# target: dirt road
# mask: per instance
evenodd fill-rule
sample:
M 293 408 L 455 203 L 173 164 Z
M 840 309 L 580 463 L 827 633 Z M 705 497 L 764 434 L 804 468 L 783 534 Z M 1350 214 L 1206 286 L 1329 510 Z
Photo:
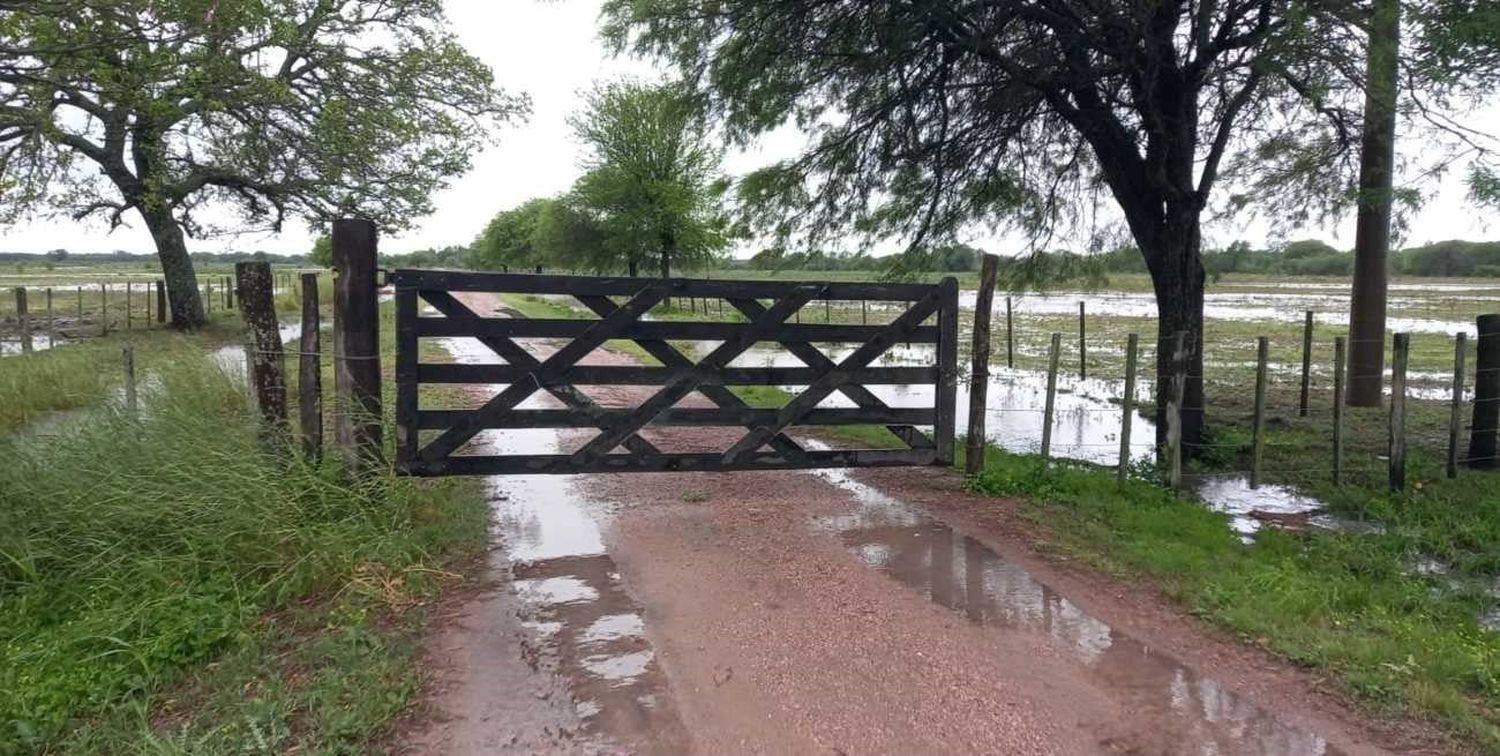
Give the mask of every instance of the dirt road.
M 433 673 L 424 710 L 401 739 L 406 750 L 425 753 L 922 753 L 1353 754 L 1422 749 L 1419 736 L 1360 719 L 1319 688 L 1316 680 L 1236 643 L 1215 638 L 1150 592 L 1039 559 L 1006 502 L 969 497 L 950 471 L 921 469 L 853 475 L 843 472 L 653 474 L 579 477 L 512 476 L 488 481 L 496 505 L 497 547 L 476 585 L 451 605 L 432 635 L 428 661 Z M 591 435 L 537 430 L 487 436 L 488 448 L 543 453 L 575 449 Z M 648 441 L 671 451 L 723 449 L 739 435 L 725 429 L 666 429 L 647 432 Z M 456 340 L 448 346 L 459 361 L 495 361 L 478 345 Z M 601 404 L 639 402 L 637 391 L 587 389 Z M 600 351 L 590 361 L 621 361 L 620 355 Z

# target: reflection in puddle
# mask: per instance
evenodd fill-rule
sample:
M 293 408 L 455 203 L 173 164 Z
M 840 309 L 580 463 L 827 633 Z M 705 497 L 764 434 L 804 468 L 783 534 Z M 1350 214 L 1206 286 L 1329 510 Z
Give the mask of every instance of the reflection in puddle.
M 524 626 L 533 631 L 532 643 L 541 651 L 537 662 L 566 680 L 585 731 L 629 744 L 648 745 L 681 728 L 674 711 L 657 693 L 665 689 L 665 677 L 656 664 L 637 605 L 625 590 L 613 560 L 607 555 L 599 522 L 605 507 L 582 491 L 578 475 L 491 476 L 486 481 L 494 511 L 497 535 L 509 564 Z M 550 429 L 489 431 L 479 436 L 484 453 L 554 453 L 560 449 L 559 431 Z M 472 338 L 438 340 L 460 364 L 486 364 L 497 360 L 493 352 Z M 521 403 L 526 408 L 548 406 L 540 393 Z
M 1287 724 L 1212 679 L 1200 676 L 1174 659 L 1086 614 L 1070 601 L 982 544 L 855 480 L 842 470 L 828 470 L 815 473 L 852 493 L 858 504 L 851 514 L 818 520 L 818 526 L 837 532 L 847 547 L 868 565 L 883 572 L 978 623 L 1043 634 L 1068 649 L 1099 686 L 1126 709 L 1139 730 L 1151 732 L 1152 741 L 1164 741 L 1172 753 L 1326 755 L 1341 753 L 1319 735 Z
M 1380 524 L 1337 517 L 1325 512 L 1323 503 L 1286 486 L 1273 484 L 1262 484 L 1257 488 L 1251 488 L 1248 479 L 1243 477 L 1203 477 L 1193 484 L 1200 498 L 1214 510 L 1228 514 L 1232 529 L 1247 539 L 1267 524 L 1295 529 L 1316 528 L 1344 533 L 1376 533 L 1384 531 Z

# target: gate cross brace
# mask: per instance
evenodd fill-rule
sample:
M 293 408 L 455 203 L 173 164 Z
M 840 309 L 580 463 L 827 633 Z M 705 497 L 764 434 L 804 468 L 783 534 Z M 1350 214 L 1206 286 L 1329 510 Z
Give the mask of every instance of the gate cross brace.
M 898 341 L 908 336 L 916 327 L 936 310 L 941 301 L 938 291 L 910 306 L 908 310 L 849 355 L 833 369 L 825 373 L 779 410 L 774 424 L 756 428 L 738 441 L 726 451 L 723 458 L 726 464 L 733 464 L 744 454 L 760 447 L 768 438 L 805 415 L 827 396 L 850 380 L 847 370 L 863 368 Z
M 637 431 L 664 410 L 669 408 L 699 386 L 705 375 L 723 368 L 752 345 L 766 337 L 826 287 L 801 284 L 741 330 L 723 342 L 689 370 L 668 382 L 655 394 L 571 455 L 571 463 L 578 465 L 589 464 L 618 445 L 622 439 Z M 767 433 L 752 449 L 768 444 L 776 433 Z
M 691 368 L 695 363 L 666 341 L 653 339 L 636 339 L 635 343 L 668 368 Z M 697 387 L 698 392 L 722 408 L 729 409 L 746 408 L 746 403 L 726 387 L 718 385 L 701 385 Z M 619 307 L 605 295 L 575 295 L 577 300 L 601 317 L 607 316 Z M 777 434 L 770 442 L 773 448 L 789 459 L 801 459 L 805 457 L 805 449 L 784 434 Z
M 522 368 L 534 370 L 541 362 L 507 336 L 475 336 L 476 340 L 492 350 L 509 364 Z M 571 384 L 551 384 L 543 387 L 570 409 L 581 410 L 593 417 L 595 412 L 604 409 Z M 420 290 L 420 296 L 446 317 L 480 317 L 474 312 L 449 292 L 433 290 Z M 661 453 L 659 449 L 638 435 L 634 435 L 624 441 L 625 447 L 632 452 L 645 455 L 656 455 Z
M 663 280 L 645 287 L 615 312 L 588 327 L 584 332 L 538 365 L 533 374 L 535 380 L 530 383 L 513 383 L 441 434 L 419 453 L 424 461 L 435 462 L 452 454 L 470 440 L 491 421 L 513 408 L 532 394 L 543 384 L 558 381 L 567 370 L 651 309 L 672 291 L 680 287 L 678 282 Z
M 808 367 L 825 371 L 834 369 L 835 363 L 820 350 L 809 342 L 782 340 L 781 344 L 791 353 L 803 361 Z M 836 388 L 862 409 L 889 409 L 888 405 L 862 384 L 844 384 Z M 888 425 L 888 430 L 911 448 L 935 448 L 934 442 L 915 427 L 907 425 Z M 759 317 L 766 309 L 756 299 L 730 298 L 729 303 L 748 318 Z

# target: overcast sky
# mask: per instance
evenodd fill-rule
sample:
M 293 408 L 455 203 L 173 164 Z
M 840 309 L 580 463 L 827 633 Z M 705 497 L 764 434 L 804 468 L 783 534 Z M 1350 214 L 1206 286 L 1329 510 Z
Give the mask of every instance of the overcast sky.
M 383 241 L 383 248 L 393 252 L 470 242 L 492 213 L 533 197 L 553 194 L 568 189 L 578 174 L 579 145 L 572 139 L 564 119 L 580 105 L 581 93 L 595 81 L 630 75 L 652 79 L 658 75 L 647 62 L 609 57 L 595 36 L 599 0 L 447 0 L 448 13 L 456 31 L 468 49 L 492 66 L 502 87 L 531 95 L 534 111 L 528 122 L 502 129 L 497 142 L 476 159 L 474 170 L 436 198 L 437 212 L 411 233 Z M 82 226 L 64 221 L 41 221 L 0 230 L 0 251 L 41 252 L 61 246 L 76 251 L 151 251 L 150 238 L 137 222 L 108 235 L 102 226 Z M 1465 202 L 1463 188 L 1456 176 L 1431 199 L 1412 223 L 1406 242 L 1416 244 L 1451 238 L 1479 239 L 1500 236 L 1500 213 L 1477 211 Z M 188 242 L 195 252 L 230 249 L 298 252 L 310 249 L 311 239 L 301 224 L 294 222 L 279 236 L 245 236 Z M 1206 228 L 1206 242 L 1219 245 L 1241 237 L 1259 245 L 1267 240 L 1263 226 L 1213 223 Z M 1353 222 L 1351 218 L 1338 226 L 1292 234 L 1293 238 L 1318 237 L 1344 248 L 1352 246 Z M 976 238 L 971 241 L 999 253 L 1015 253 L 1020 242 L 1008 239 Z M 727 166 L 734 171 L 748 170 L 760 161 L 756 156 L 732 155 Z

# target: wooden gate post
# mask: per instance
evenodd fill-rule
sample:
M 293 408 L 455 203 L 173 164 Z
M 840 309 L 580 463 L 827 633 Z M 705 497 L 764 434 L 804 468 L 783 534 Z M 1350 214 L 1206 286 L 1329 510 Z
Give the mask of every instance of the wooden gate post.
M 316 273 L 303 273 L 302 278 L 302 314 L 299 365 L 299 415 L 304 455 L 310 460 L 315 461 L 321 459 L 323 436 L 319 295 Z
M 1475 390 L 1468 461 L 1470 469 L 1500 469 L 1500 459 L 1497 455 L 1497 436 L 1500 432 L 1500 314 L 1480 315 L 1477 321 L 1477 350 Z
M 269 262 L 240 262 L 235 265 L 237 285 L 240 291 L 240 313 L 248 331 L 247 365 L 249 382 L 261 419 L 261 439 L 268 451 L 279 454 L 285 451 L 287 424 L 287 389 L 284 354 L 274 307 L 273 282 Z
M 977 293 L 974 320 L 968 432 L 965 462 L 965 473 L 971 475 L 978 474 L 984 467 L 987 437 L 986 431 L 987 394 L 991 345 L 991 314 L 998 262 L 998 256 L 991 254 L 984 254 L 979 289 Z
M 1396 333 L 1393 342 L 1390 419 L 1388 437 L 1389 481 L 1391 491 L 1402 491 L 1405 486 L 1406 464 L 1406 438 L 1405 433 L 1407 372 L 1409 345 L 1409 333 Z
M 348 473 L 353 475 L 383 463 L 383 441 L 377 274 L 377 230 L 373 221 L 345 219 L 334 221 L 332 229 L 332 266 L 334 273 L 334 352 L 336 404 L 336 438 Z

